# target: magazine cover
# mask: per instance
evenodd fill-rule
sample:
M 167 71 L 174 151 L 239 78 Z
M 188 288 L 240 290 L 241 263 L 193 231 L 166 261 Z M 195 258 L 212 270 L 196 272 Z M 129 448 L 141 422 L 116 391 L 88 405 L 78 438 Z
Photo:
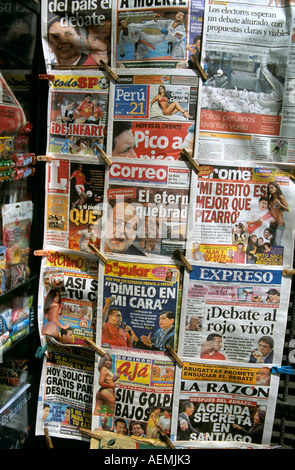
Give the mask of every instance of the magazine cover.
M 106 63 L 110 63 L 111 45 L 111 9 L 109 1 L 99 0 L 42 0 L 41 5 L 41 13 L 42 19 L 41 28 L 42 40 L 46 69 L 49 74 L 58 70 L 62 70 L 69 69 L 73 70 L 90 69 L 97 69 L 100 65 L 101 59 Z
M 89 73 L 81 71 L 75 74 L 65 71 L 55 76 L 54 80 L 50 83 L 48 105 L 48 123 L 47 154 L 68 158 L 72 155 L 78 155 L 96 161 L 99 155 L 99 148 L 105 150 L 106 146 L 109 80 L 105 73 L 102 71 L 95 75 L 89 75 Z
M 178 159 L 183 148 L 192 155 L 194 144 L 195 122 L 198 88 L 198 78 L 194 71 L 165 70 L 148 73 L 139 70 L 118 70 L 118 81 L 110 83 L 110 95 L 109 112 L 107 154 L 114 157 L 137 158 L 148 160 L 163 160 L 174 161 Z
M 187 61 L 191 53 L 200 54 L 204 4 L 203 0 L 192 1 L 186 0 L 168 3 L 162 0 L 158 1 L 115 0 L 112 19 L 113 25 L 112 66 L 118 68 L 150 67 L 159 68 L 187 68 Z
M 105 266 L 100 266 L 99 277 L 101 281 L 98 286 L 101 293 L 98 299 L 97 322 L 97 344 L 109 349 L 139 350 L 146 354 L 153 353 L 163 355 L 167 354 L 167 345 L 173 349 L 177 347 L 178 318 L 180 310 L 181 290 L 182 279 L 180 266 L 167 262 L 149 259 L 143 261 L 139 258 L 129 262 L 122 257 L 108 260 Z
M 103 203 L 105 183 L 105 165 L 98 163 L 90 163 L 82 160 L 54 159 L 46 166 L 45 230 L 44 235 L 44 247 L 59 247 L 68 250 L 77 251 L 85 253 L 93 253 L 88 246 L 89 241 L 99 249 L 101 237 L 101 220 L 103 212 Z

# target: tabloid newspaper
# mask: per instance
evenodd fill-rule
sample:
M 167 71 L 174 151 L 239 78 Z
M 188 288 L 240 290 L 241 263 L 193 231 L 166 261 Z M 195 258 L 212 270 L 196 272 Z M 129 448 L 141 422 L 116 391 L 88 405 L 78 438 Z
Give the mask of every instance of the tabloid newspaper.
M 104 71 L 91 75 L 84 71 L 77 72 L 65 71 L 55 75 L 53 82 L 50 82 L 48 105 L 48 124 L 47 155 L 71 157 L 73 155 L 79 155 L 89 159 L 93 156 L 92 160 L 97 160 L 96 157 L 100 155 L 98 148 L 105 150 L 106 144 L 109 80 Z
M 42 40 L 46 69 L 49 74 L 58 70 L 70 69 L 74 70 L 89 69 L 97 69 L 100 65 L 102 59 L 106 64 L 110 64 L 111 46 L 111 1 L 107 0 L 41 0 L 41 13 L 42 19 L 41 26 Z
M 238 163 L 232 167 L 227 161 L 226 165 L 200 165 L 200 172 L 196 178 L 195 172 L 192 177 L 187 253 L 187 258 L 205 262 L 220 262 L 256 265 L 292 266 L 293 254 L 294 224 L 294 181 L 290 178 L 292 174 L 291 170 L 269 165 L 259 166 L 250 165 L 246 167 Z
M 136 438 L 142 438 L 159 439 L 156 423 L 169 434 L 170 433 L 175 365 L 170 359 L 157 357 L 152 354 L 144 355 L 133 353 L 122 354 L 117 351 L 102 356 L 96 355 L 94 373 L 94 395 L 92 413 L 92 430 L 112 431 L 122 436 L 132 436 Z M 115 434 L 112 439 L 117 439 Z
M 198 78 L 194 71 L 167 70 L 146 72 L 139 69 L 122 71 L 118 69 L 118 81 L 110 83 L 109 113 L 107 151 L 108 156 L 128 158 L 138 158 L 148 160 L 163 160 L 174 161 L 178 159 L 183 148 L 192 155 L 194 144 L 195 122 L 198 88 Z
M 187 68 L 187 60 L 191 53 L 199 53 L 204 7 L 204 0 L 177 0 L 170 2 L 163 0 L 114 0 L 112 22 L 113 26 L 112 31 L 113 36 L 112 47 L 112 67 L 123 68 L 143 67 L 170 68 Z
M 98 298 L 97 328 L 96 341 L 103 349 L 136 350 L 141 352 L 143 356 L 151 353 L 162 356 L 167 354 L 167 344 L 173 349 L 177 348 L 178 324 L 181 300 L 182 267 L 169 262 L 159 261 L 154 259 L 127 261 L 121 256 L 114 259 L 108 259 L 105 265 L 100 264 L 99 273 L 99 290 L 101 294 Z
M 42 346 L 46 345 L 48 338 L 52 338 L 61 346 L 65 344 L 86 346 L 84 339 L 88 338 L 95 341 L 96 327 L 96 314 L 98 291 L 98 267 L 97 262 L 90 258 L 76 254 L 54 251 L 50 251 L 48 255 L 42 258 L 40 276 L 38 299 L 38 320 L 40 339 Z
M 137 256 L 157 256 L 171 257 L 176 248 L 183 252 L 185 247 L 189 202 L 190 168 L 185 162 L 148 162 L 131 159 L 119 159 L 112 159 L 112 164 L 109 169 L 106 184 L 107 195 L 106 199 L 107 205 L 104 216 L 105 224 L 103 228 L 101 251 L 105 252 L 109 258 L 113 253 Z
M 286 5 L 277 7 L 275 1 L 258 0 L 254 2 L 238 0 L 225 2 L 220 1 L 206 2 L 204 14 L 204 23 L 202 43 L 202 64 L 208 79 L 200 85 L 198 116 L 199 128 L 199 137 L 196 141 L 195 157 L 199 160 L 236 160 L 237 156 L 244 161 L 261 161 L 291 163 L 295 163 L 294 119 L 294 21 L 294 7 L 288 1 Z
M 43 359 L 43 364 L 39 390 L 36 429 L 35 431 L 36 435 L 44 435 L 44 429 L 47 428 L 49 435 L 55 437 L 80 440 L 88 440 L 90 439 L 79 432 L 79 427 L 91 430 L 91 420 L 93 393 L 94 367 L 94 353 L 84 348 L 72 348 L 68 346 L 59 346 L 56 349 L 52 344 Z
M 105 183 L 105 165 L 98 162 L 94 163 L 81 159 L 53 159 L 46 167 L 46 183 L 45 216 L 44 247 L 49 247 L 62 248 L 66 250 L 78 251 L 82 253 L 92 253 L 88 245 L 89 241 L 99 249 L 101 237 L 101 220 L 103 212 L 103 203 Z
M 287 320 L 291 281 L 290 277 L 283 276 L 281 269 L 270 267 L 253 268 L 240 266 L 234 267 L 223 264 L 204 264 L 192 262 L 193 271 L 184 276 L 182 303 L 180 321 L 178 354 L 182 357 L 209 360 L 216 360 L 229 363 L 233 361 L 246 364 L 253 363 L 264 364 L 281 363 L 284 343 L 284 336 Z
M 196 441 L 204 444 L 208 441 L 228 442 L 229 448 L 231 442 L 238 443 L 243 446 L 249 443 L 270 445 L 271 434 L 280 374 L 271 374 L 271 368 L 265 366 L 251 365 L 221 365 L 217 362 L 213 363 L 201 363 L 194 360 L 186 360 L 182 368 L 176 368 L 171 429 L 171 438 L 178 441 Z

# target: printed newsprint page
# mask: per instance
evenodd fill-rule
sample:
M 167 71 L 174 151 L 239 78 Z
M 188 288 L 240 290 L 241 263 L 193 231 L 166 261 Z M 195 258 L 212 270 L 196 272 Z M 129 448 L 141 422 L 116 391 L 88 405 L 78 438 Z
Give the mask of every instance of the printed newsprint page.
M 238 155 L 240 160 L 290 163 L 295 162 L 295 142 L 293 133 L 294 119 L 294 40 L 292 32 L 293 26 L 294 8 L 289 5 L 276 7 L 276 2 L 258 0 L 254 2 L 238 0 L 230 0 L 225 3 L 221 1 L 205 2 L 202 50 L 202 65 L 207 75 L 207 80 L 200 85 L 198 119 L 200 123 L 199 136 L 196 143 L 195 159 L 200 160 L 236 160 Z
M 81 157 L 74 159 L 54 159 L 46 165 L 46 189 L 44 221 L 46 229 L 44 233 L 44 248 L 53 248 L 76 251 L 83 253 L 93 253 L 87 245 L 90 241 L 98 250 L 100 246 L 105 182 L 105 164 L 86 161 Z
M 97 69 L 100 65 L 102 59 L 106 64 L 110 64 L 111 56 L 111 1 L 105 0 L 42 0 L 41 5 L 41 12 L 42 20 L 41 24 L 42 42 L 47 73 L 51 74 L 59 70 L 72 69 L 70 70 Z
M 177 248 L 184 253 L 186 236 L 189 204 L 190 169 L 186 162 L 176 162 L 141 160 L 113 158 L 106 181 L 106 199 L 107 207 L 104 211 L 104 220 L 101 244 L 101 251 L 105 252 L 109 259 L 114 254 L 126 255 L 126 259 L 131 256 L 171 257 Z
M 160 440 L 156 423 L 170 436 L 175 365 L 169 358 L 160 358 L 151 354 L 145 355 L 129 352 L 125 354 L 117 351 L 112 351 L 102 356 L 96 355 L 94 370 L 93 403 L 92 412 L 92 431 L 115 432 L 108 438 L 116 440 L 123 436 L 131 436 L 136 439 L 146 438 L 155 443 Z
M 167 345 L 173 349 L 177 347 L 178 330 L 181 299 L 182 273 L 182 267 L 168 261 L 160 261 L 156 258 L 150 258 L 146 259 L 138 258 L 128 261 L 123 257 L 118 256 L 113 259 L 108 259 L 106 265 L 100 265 L 99 272 L 100 281 L 98 287 L 101 294 L 97 300 L 97 328 L 96 341 L 104 350 L 121 349 L 125 352 L 134 351 L 140 352 L 144 355 L 154 354 L 161 356 L 167 355 Z
M 291 278 L 282 275 L 282 270 L 274 267 L 230 266 L 225 264 L 199 263 L 194 261 L 192 264 L 193 270 L 184 276 L 182 303 L 180 323 L 178 352 L 181 357 L 208 360 L 217 360 L 221 363 L 237 362 L 247 364 L 266 364 L 281 363 L 284 343 L 284 336 L 288 313 Z
M 112 67 L 118 68 L 146 68 L 150 67 L 157 68 L 188 68 L 188 60 L 191 53 L 199 54 L 204 8 L 204 0 L 177 0 L 170 2 L 163 0 L 114 0 L 114 6 L 112 14 Z
M 54 76 L 54 80 L 50 83 L 48 105 L 48 114 L 47 155 L 62 158 L 71 158 L 74 156 L 81 156 L 86 159 L 96 162 L 100 156 L 99 148 L 105 150 L 106 146 L 108 104 L 109 90 L 109 80 L 105 72 L 101 70 L 94 75 L 84 71 L 66 71 L 60 72 Z
M 292 171 L 272 165 L 254 166 L 253 164 L 246 167 L 237 162 L 235 166 L 226 161 L 224 165 L 200 165 L 200 171 L 198 175 L 192 174 L 192 178 L 187 253 L 188 259 L 193 259 L 204 262 L 222 262 L 255 266 L 268 265 L 292 267 L 293 259 L 294 227 L 294 181 L 290 178 Z
M 96 322 L 98 287 L 98 265 L 96 261 L 80 254 L 67 253 L 58 251 L 50 251 L 48 256 L 42 257 L 38 297 L 38 325 L 41 345 L 45 346 L 49 339 L 57 345 L 86 346 L 84 339 L 88 338 L 94 341 L 96 332 Z
M 192 155 L 194 146 L 195 121 L 198 91 L 198 77 L 193 70 L 157 70 L 149 72 L 141 69 L 124 70 L 118 69 L 118 80 L 110 83 L 109 113 L 107 151 L 107 155 L 117 158 L 137 158 L 147 160 L 161 160 L 174 161 L 178 159 L 183 148 Z
M 277 391 L 279 382 L 279 374 L 273 374 L 270 367 L 258 365 L 224 365 L 219 362 L 212 363 L 200 362 L 192 359 L 184 362 L 183 368 L 176 368 L 175 384 L 174 388 L 171 438 L 180 441 L 189 441 L 203 443 L 205 448 L 208 441 L 217 443 L 225 441 L 230 449 L 232 444 L 239 443 L 241 447 L 262 444 L 270 445 L 271 434 L 275 409 Z
M 58 348 L 51 345 L 43 359 L 42 375 L 40 381 L 37 414 L 36 431 L 36 435 L 43 435 L 46 427 L 50 436 L 61 438 L 81 440 L 90 440 L 79 432 L 79 426 L 91 430 L 91 420 L 93 393 L 94 359 L 94 352 L 80 347 L 73 348 L 59 345 Z

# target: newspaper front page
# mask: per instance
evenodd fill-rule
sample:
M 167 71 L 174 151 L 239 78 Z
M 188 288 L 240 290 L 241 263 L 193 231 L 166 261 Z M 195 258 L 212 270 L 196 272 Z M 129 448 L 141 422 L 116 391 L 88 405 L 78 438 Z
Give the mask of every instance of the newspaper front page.
M 38 299 L 38 320 L 41 345 L 45 345 L 48 337 L 52 338 L 60 344 L 61 346 L 65 344 L 86 346 L 85 337 L 95 341 L 96 327 L 96 315 L 98 291 L 98 268 L 97 261 L 77 254 L 67 253 L 56 251 L 50 251 L 48 256 L 42 258 L 40 276 Z
M 276 268 L 241 266 L 232 267 L 222 263 L 218 264 L 192 262 L 193 270 L 184 277 L 179 337 L 180 337 L 178 352 L 181 357 L 210 360 L 217 360 L 229 363 L 233 361 L 246 364 L 255 363 L 264 364 L 281 363 L 284 343 L 284 336 L 287 320 L 291 281 L 291 277 L 283 277 L 281 269 Z
M 99 155 L 100 155 L 98 147 L 105 151 L 106 145 L 107 123 L 109 88 L 109 80 L 105 72 L 100 71 L 94 75 L 84 71 L 74 73 L 73 71 L 63 71 L 54 76 L 54 80 L 50 83 L 48 105 L 48 124 L 47 147 L 47 155 L 69 158 L 73 155 L 78 155 L 96 162 Z
M 173 161 L 178 160 L 180 153 L 183 148 L 192 155 L 194 146 L 195 122 L 198 88 L 198 78 L 194 71 L 167 70 L 147 72 L 139 69 L 122 71 L 118 69 L 118 81 L 110 83 L 109 116 L 108 129 L 107 152 L 109 156 L 125 158 L 138 158 L 148 160 L 164 160 Z
M 187 233 L 187 226 L 189 203 L 190 169 L 185 162 L 148 162 L 129 159 L 112 159 L 112 164 L 109 169 L 106 184 L 107 194 L 106 198 L 107 206 L 104 216 L 105 223 L 103 227 L 101 250 L 105 252 L 108 257 L 117 254 L 132 256 L 144 256 L 171 257 L 176 249 L 184 252 Z
M 113 437 L 130 436 L 137 438 L 159 439 L 157 424 L 170 435 L 174 379 L 175 369 L 174 363 L 168 358 L 160 358 L 152 354 L 145 355 L 129 352 L 125 354 L 114 350 L 102 356 L 96 355 L 94 374 L 94 395 L 92 413 L 92 430 L 109 431 L 116 433 Z
M 193 174 L 192 179 L 187 254 L 187 258 L 205 262 L 220 262 L 250 265 L 267 265 L 292 267 L 294 230 L 294 206 L 292 202 L 294 198 L 294 182 L 290 177 L 293 173 L 288 169 L 282 169 L 278 166 L 243 166 L 238 163 L 231 166 L 227 161 L 224 166 L 220 165 L 200 165 L 200 171 L 197 177 Z
M 180 310 L 182 277 L 181 272 L 182 267 L 167 261 L 158 261 L 154 259 L 143 260 L 139 258 L 128 262 L 121 256 L 114 259 L 109 259 L 104 266 L 100 265 L 99 277 L 101 281 L 98 286 L 101 293 L 98 299 L 97 330 L 96 342 L 105 349 L 121 349 L 130 351 L 135 350 L 139 351 L 144 355 L 154 354 L 164 356 L 167 352 L 167 345 L 173 349 L 177 348 L 178 326 L 178 319 Z
M 69 69 L 73 70 L 90 69 L 96 69 L 101 66 L 100 61 L 103 60 L 106 64 L 110 64 L 111 56 L 111 29 L 112 25 L 111 16 L 111 2 L 107 0 L 41 0 L 41 14 L 42 18 L 41 27 L 42 40 L 46 69 L 49 74 L 56 71 Z
M 279 379 L 279 375 L 271 374 L 271 368 L 267 366 L 249 365 L 221 365 L 217 362 L 213 363 L 199 362 L 192 360 L 186 360 L 182 369 L 177 368 L 176 373 L 173 400 L 173 408 L 171 434 L 172 439 L 179 441 L 193 441 L 204 443 L 205 448 L 208 441 L 227 442 L 230 448 L 231 442 L 238 443 L 242 446 L 249 444 L 261 444 L 270 445 L 270 441 Z
M 187 68 L 187 61 L 192 51 L 199 54 L 204 8 L 204 0 L 177 0 L 173 2 L 168 2 L 164 0 L 115 0 L 112 19 L 113 28 L 112 57 L 112 67 L 121 68 L 149 67 L 160 68 Z
M 294 69 L 293 50 L 294 46 L 292 36 L 294 8 L 290 5 L 276 7 L 276 3 L 259 0 L 252 2 L 238 0 L 225 2 L 220 1 L 206 2 L 204 14 L 204 24 L 202 46 L 202 64 L 208 79 L 200 85 L 198 120 L 200 124 L 195 155 L 196 160 L 236 160 L 237 156 L 243 161 L 256 161 L 294 163 L 294 137 L 293 133 L 294 121 Z
M 92 253 L 87 244 L 90 242 L 99 249 L 100 245 L 102 224 L 103 205 L 105 182 L 105 164 L 85 161 L 81 158 L 73 160 L 67 158 L 63 159 L 53 159 L 46 167 L 46 179 L 45 218 L 44 247 L 51 247 L 85 253 Z
M 59 345 L 58 348 L 51 345 L 43 359 L 42 373 L 40 382 L 37 413 L 36 435 L 43 435 L 46 427 L 50 436 L 61 438 L 81 440 L 89 440 L 89 438 L 80 433 L 79 428 L 91 429 L 91 418 L 93 394 L 94 372 L 94 353 L 84 348 L 78 347 L 74 348 Z

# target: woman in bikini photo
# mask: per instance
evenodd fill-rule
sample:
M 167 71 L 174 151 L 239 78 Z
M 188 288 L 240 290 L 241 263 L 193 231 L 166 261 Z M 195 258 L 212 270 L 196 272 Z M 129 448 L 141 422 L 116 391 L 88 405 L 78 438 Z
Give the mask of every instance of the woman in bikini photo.
M 158 92 L 156 96 L 152 99 L 151 103 L 151 107 L 156 102 L 157 102 L 161 109 L 164 116 L 170 116 L 178 112 L 182 113 L 184 117 L 188 119 L 192 119 L 194 117 L 190 115 L 188 111 L 183 109 L 177 101 L 173 101 L 169 104 L 169 99 L 166 95 L 166 90 L 164 86 L 160 85 L 158 89 Z

